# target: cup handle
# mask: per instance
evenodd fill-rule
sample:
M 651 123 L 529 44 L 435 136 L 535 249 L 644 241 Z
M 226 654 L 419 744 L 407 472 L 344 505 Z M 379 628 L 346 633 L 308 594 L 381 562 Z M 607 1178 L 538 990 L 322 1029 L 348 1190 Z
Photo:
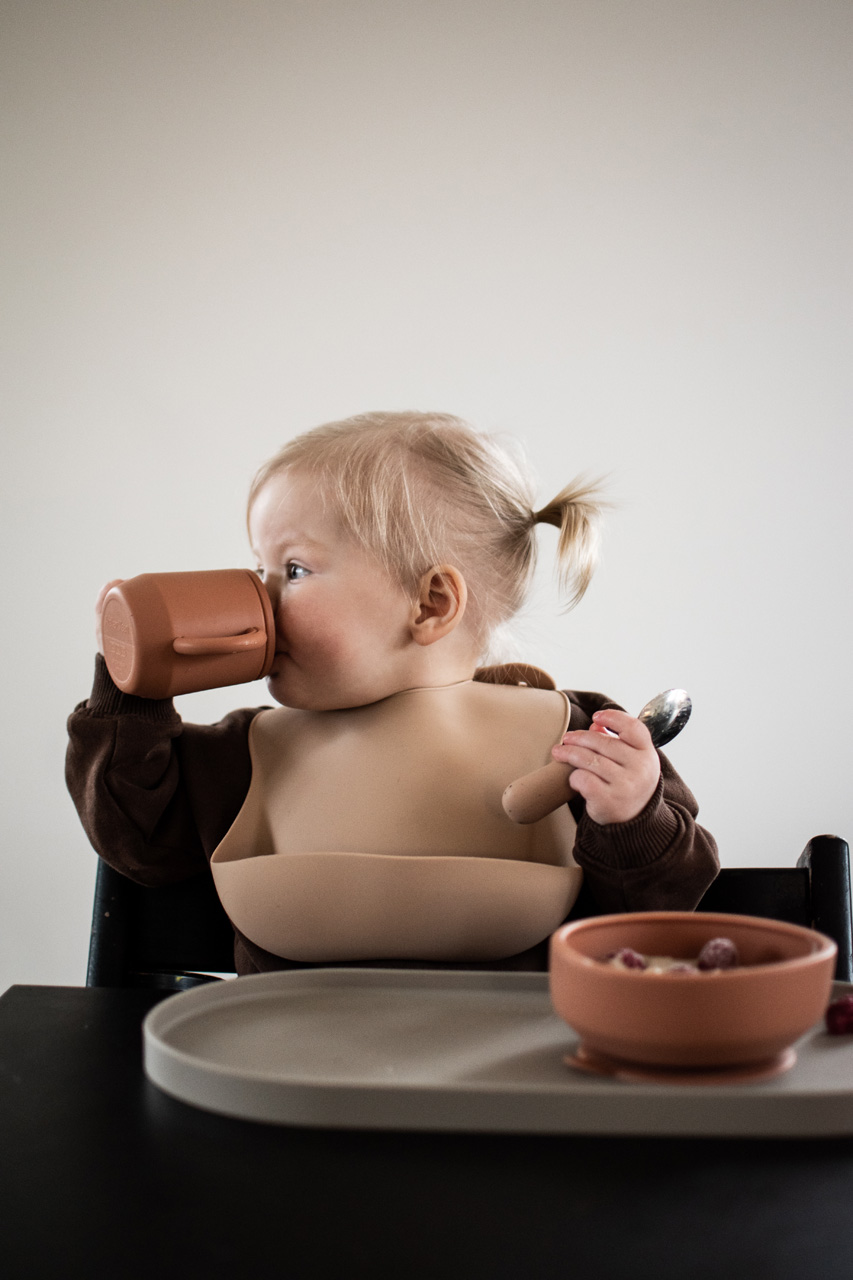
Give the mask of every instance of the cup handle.
M 267 639 L 265 631 L 255 628 L 249 631 L 235 635 L 218 637 L 179 637 L 173 640 L 173 648 L 176 653 L 186 656 L 196 656 L 230 654 L 260 649 L 266 647 Z

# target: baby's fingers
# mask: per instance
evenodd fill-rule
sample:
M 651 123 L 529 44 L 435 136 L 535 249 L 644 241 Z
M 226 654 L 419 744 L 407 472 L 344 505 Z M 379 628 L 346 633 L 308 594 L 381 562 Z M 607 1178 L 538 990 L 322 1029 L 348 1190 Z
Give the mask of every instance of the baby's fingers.
M 637 749 L 644 749 L 652 746 L 651 736 L 648 729 L 644 723 L 626 712 L 614 709 L 605 709 L 594 713 L 592 719 L 592 729 L 601 731 L 608 730 L 616 735 L 627 745 Z
M 612 766 L 624 767 L 633 753 L 631 749 L 622 744 L 618 739 L 588 731 L 576 731 L 565 735 L 561 742 L 552 747 L 552 758 L 578 769 L 590 769 L 602 776 L 609 777 L 612 773 Z

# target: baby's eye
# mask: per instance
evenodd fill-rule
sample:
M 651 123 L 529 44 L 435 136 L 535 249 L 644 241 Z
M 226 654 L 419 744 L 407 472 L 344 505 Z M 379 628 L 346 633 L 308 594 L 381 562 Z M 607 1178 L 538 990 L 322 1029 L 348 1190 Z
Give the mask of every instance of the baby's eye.
M 299 581 L 308 575 L 309 571 L 303 566 L 295 562 L 288 562 L 286 566 L 286 577 L 289 582 Z

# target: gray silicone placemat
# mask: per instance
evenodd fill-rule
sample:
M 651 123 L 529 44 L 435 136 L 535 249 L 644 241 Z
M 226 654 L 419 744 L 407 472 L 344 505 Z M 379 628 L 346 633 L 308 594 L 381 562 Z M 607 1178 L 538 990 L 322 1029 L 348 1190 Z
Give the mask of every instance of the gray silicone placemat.
M 212 984 L 167 999 L 150 1013 L 144 1023 L 144 1068 L 155 1085 L 182 1101 L 223 1114 L 272 1123 L 353 1128 L 499 1132 L 749 1136 L 821 1136 L 853 1134 L 853 1036 L 831 1037 L 818 1025 L 798 1041 L 796 1066 L 776 1079 L 747 1085 L 666 1085 L 612 1080 L 569 1070 L 562 1059 L 578 1045 L 575 1033 L 552 1012 L 546 974 L 447 971 L 320 968 L 265 974 Z M 835 984 L 835 996 L 853 991 L 853 984 Z

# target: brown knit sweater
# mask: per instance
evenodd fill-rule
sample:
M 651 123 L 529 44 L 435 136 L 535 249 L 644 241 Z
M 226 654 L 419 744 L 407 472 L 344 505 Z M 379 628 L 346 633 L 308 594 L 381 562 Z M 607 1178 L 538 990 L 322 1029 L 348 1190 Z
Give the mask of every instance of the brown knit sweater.
M 98 655 L 92 695 L 69 716 L 66 782 L 94 850 L 109 864 L 138 883 L 155 886 L 184 879 L 203 870 L 236 817 L 248 791 L 251 774 L 248 740 L 249 724 L 262 707 L 238 710 L 213 725 L 185 724 L 169 700 L 155 701 L 124 694 L 112 682 L 103 659 Z M 693 909 L 716 875 L 719 866 L 714 838 L 694 821 L 699 810 L 693 796 L 661 752 L 662 779 L 644 810 L 630 822 L 600 826 L 586 815 L 582 798 L 577 795 L 570 804 L 577 823 L 574 857 L 584 871 L 585 884 L 601 910 Z M 234 950 L 239 974 L 281 968 L 282 961 L 237 934 Z M 569 692 L 572 729 L 588 729 L 594 710 L 618 705 L 597 692 Z

